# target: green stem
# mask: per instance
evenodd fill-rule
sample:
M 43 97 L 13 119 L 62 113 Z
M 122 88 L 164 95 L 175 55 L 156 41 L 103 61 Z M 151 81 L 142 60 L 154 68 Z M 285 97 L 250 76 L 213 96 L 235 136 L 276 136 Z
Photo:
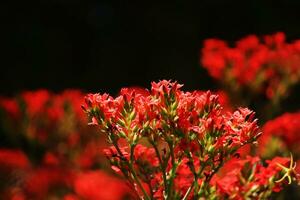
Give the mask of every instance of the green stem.
M 183 198 L 181 199 L 183 200 L 187 200 L 188 197 L 190 193 L 193 188 L 194 184 L 192 184 L 188 189 Z
M 132 174 L 134 179 L 139 187 L 141 189 L 144 196 L 145 200 L 151 200 L 151 199 L 148 195 L 141 183 L 136 174 L 131 164 L 128 165 L 128 166 Z
M 192 155 L 192 154 L 190 151 L 186 153 L 189 160 L 189 165 L 188 165 L 192 173 L 193 173 L 194 179 L 193 188 L 194 186 L 194 198 L 197 199 L 198 197 L 198 192 L 197 194 L 198 186 L 198 175 L 196 171 Z
M 169 142 L 168 144 L 169 146 L 171 157 L 172 166 L 173 165 L 175 165 L 175 158 L 174 151 L 173 142 Z
M 210 181 L 214 174 L 215 175 L 218 171 L 223 165 L 224 164 L 223 155 L 224 154 L 221 154 L 221 160 L 218 166 L 217 167 L 213 166 L 212 169 L 213 167 L 213 172 L 208 176 L 206 178 L 204 182 L 202 182 L 202 184 L 198 193 L 198 194 L 201 193 L 202 188 L 204 187 L 204 191 L 208 192 L 209 191 L 208 188 Z
M 149 188 L 151 197 L 150 196 L 151 200 L 155 199 L 154 198 L 153 196 L 154 196 L 153 192 L 153 188 L 150 181 L 150 178 L 148 178 L 147 184 Z
M 173 200 L 173 196 L 175 191 L 174 192 L 173 185 L 174 179 L 176 175 L 176 172 L 177 168 L 180 164 L 181 160 L 178 160 L 176 163 L 175 159 L 173 143 L 172 141 L 170 142 L 168 142 L 168 144 L 170 151 L 172 166 L 172 168 L 169 174 L 168 182 L 167 197 L 168 200 Z
M 128 175 L 124 169 L 121 169 L 122 173 L 127 180 L 128 182 L 129 187 L 135 192 L 135 196 L 138 198 L 139 198 L 139 194 L 138 191 L 137 191 L 135 186 L 134 185 L 134 180 L 129 176 Z
M 134 180 L 138 186 L 141 190 L 144 196 L 145 200 L 151 200 L 141 183 L 136 174 L 131 162 L 128 162 L 128 161 L 124 156 L 118 145 L 114 142 L 114 144 L 113 144 L 118 152 L 121 156 L 123 160 L 129 169 L 132 175 Z M 131 154 L 133 152 L 132 148 L 131 150 Z M 131 159 L 133 159 L 133 156 L 131 156 Z
M 173 189 L 173 185 L 174 179 L 176 175 L 176 171 L 178 166 L 180 163 L 179 161 L 178 163 L 174 163 L 174 165 L 173 165 L 171 170 L 169 174 L 168 185 L 167 194 L 167 198 L 165 199 L 172 200 L 173 200 L 173 196 L 175 191 Z
M 150 140 L 149 141 L 150 143 L 153 147 L 159 160 L 160 167 L 162 172 L 163 177 L 164 187 L 165 192 L 167 192 L 167 184 L 166 171 L 165 166 L 161 158 L 159 151 L 157 147 L 157 145 L 155 145 L 154 141 Z

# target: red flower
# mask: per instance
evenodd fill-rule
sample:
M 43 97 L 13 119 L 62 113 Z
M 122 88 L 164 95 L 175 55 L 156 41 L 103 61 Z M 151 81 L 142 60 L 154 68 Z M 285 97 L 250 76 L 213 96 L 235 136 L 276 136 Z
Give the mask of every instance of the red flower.
M 28 113 L 31 117 L 34 116 L 39 113 L 44 112 L 44 107 L 45 109 L 46 104 L 49 100 L 51 94 L 46 90 L 37 90 L 39 91 L 29 92 L 24 92 L 22 95 L 23 98 L 25 102 L 26 108 L 28 112 Z
M 18 119 L 20 115 L 20 109 L 18 104 L 16 100 L 15 99 L 5 98 L 1 97 L 0 99 L 0 103 L 1 109 L 4 109 L 9 115 L 15 119 Z
M 27 194 L 31 197 L 33 197 L 37 199 L 41 199 L 46 196 L 47 196 L 48 192 L 53 188 L 60 187 L 65 187 L 70 188 L 72 183 L 73 179 L 71 172 L 68 170 L 62 170 L 58 168 L 54 168 L 50 167 L 52 168 L 39 168 L 35 169 L 27 174 L 24 188 Z
M 139 162 L 139 161 L 143 162 L 147 162 L 147 164 L 149 164 L 154 167 L 158 167 L 159 163 L 158 159 L 155 154 L 155 150 L 152 148 L 148 148 L 140 144 L 139 144 L 135 147 L 134 152 L 134 156 L 136 161 Z
M 75 190 L 77 195 L 81 198 L 83 198 L 87 200 L 95 200 L 99 199 L 104 200 L 116 200 L 123 199 L 127 194 L 128 196 L 128 189 L 124 183 L 120 180 L 112 177 L 103 172 L 98 170 L 99 171 L 90 171 L 78 174 L 78 175 L 75 180 L 74 185 Z
M 8 167 L 12 169 L 19 168 L 24 169 L 29 167 L 30 165 L 29 161 L 27 157 L 23 152 L 19 150 L 1 149 L 0 150 L 0 166 L 3 167 Z

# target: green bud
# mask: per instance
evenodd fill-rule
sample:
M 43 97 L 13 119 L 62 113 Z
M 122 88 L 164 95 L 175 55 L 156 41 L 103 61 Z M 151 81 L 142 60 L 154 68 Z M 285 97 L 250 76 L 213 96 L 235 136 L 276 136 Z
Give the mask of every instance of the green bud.
M 123 119 L 119 119 L 117 122 L 120 126 L 125 127 L 126 124 L 124 120 Z
M 134 110 L 130 113 L 129 118 L 130 121 L 135 119 L 136 115 L 136 112 Z
M 178 106 L 178 101 L 174 101 L 176 102 L 172 103 L 171 108 L 172 110 L 176 110 Z

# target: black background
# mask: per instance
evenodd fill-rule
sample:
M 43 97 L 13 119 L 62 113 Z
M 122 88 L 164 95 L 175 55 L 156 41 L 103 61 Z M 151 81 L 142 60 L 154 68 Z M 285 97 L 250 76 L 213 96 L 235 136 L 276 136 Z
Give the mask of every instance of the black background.
M 0 94 L 10 95 L 23 90 L 32 90 L 40 88 L 47 88 L 54 91 L 60 91 L 67 88 L 79 88 L 89 92 L 107 92 L 114 93 L 124 86 L 140 86 L 149 87 L 151 81 L 156 81 L 160 79 L 173 79 L 185 84 L 185 90 L 215 88 L 215 83 L 199 65 L 199 53 L 204 39 L 214 37 L 220 38 L 232 42 L 249 34 L 270 34 L 280 31 L 286 32 L 288 41 L 300 38 L 300 1 L 276 1 L 272 0 L 234 1 L 200 0 L 196 1 L 176 0 L 168 2 L 164 1 L 122 1 L 118 0 L 98 1 L 58 0 L 41 0 L 36 2 L 24 1 L 12 1 L 0 7 L 3 17 L 1 43 L 2 52 L 0 79 Z

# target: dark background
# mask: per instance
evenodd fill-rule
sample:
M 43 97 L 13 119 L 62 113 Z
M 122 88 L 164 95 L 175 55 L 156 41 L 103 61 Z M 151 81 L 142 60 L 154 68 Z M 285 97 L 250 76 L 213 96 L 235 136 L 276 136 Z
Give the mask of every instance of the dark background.
M 162 1 L 122 1 L 118 0 L 98 1 L 58 0 L 41 0 L 36 2 L 24 1 L 11 1 L 0 8 L 4 21 L 1 28 L 1 47 L 4 51 L 1 55 L 0 94 L 10 95 L 25 89 L 47 88 L 55 91 L 59 91 L 67 88 L 80 88 L 86 91 L 93 92 L 97 91 L 114 93 L 122 87 L 136 85 L 149 87 L 151 81 L 156 81 L 160 79 L 173 79 L 185 84 L 185 89 L 204 89 L 216 87 L 214 83 L 199 65 L 199 51 L 202 45 L 202 41 L 207 38 L 216 37 L 227 40 L 232 42 L 248 34 L 271 34 L 277 31 L 286 32 L 288 40 L 300 39 L 300 1 L 276 1 L 272 0 L 234 1 L 201 0 L 195 1 L 174 0 L 169 3 Z

